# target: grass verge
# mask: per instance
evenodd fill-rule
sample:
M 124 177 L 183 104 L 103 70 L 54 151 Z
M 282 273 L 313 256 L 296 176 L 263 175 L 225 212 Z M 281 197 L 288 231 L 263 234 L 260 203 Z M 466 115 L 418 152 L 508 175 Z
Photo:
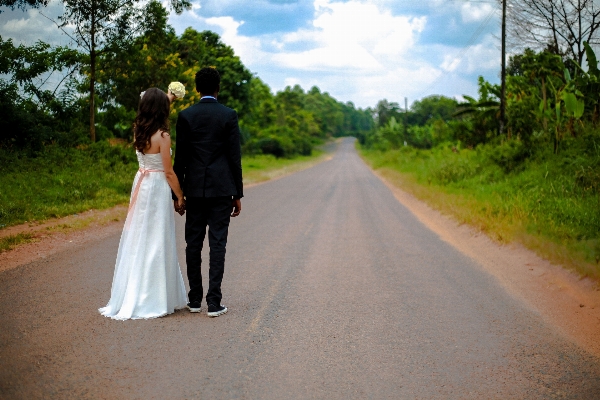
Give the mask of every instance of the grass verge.
M 28 233 L 20 233 L 15 235 L 11 235 L 4 237 L 0 238 L 0 253 L 10 250 L 18 245 L 28 243 L 35 240 L 35 235 Z
M 55 147 L 51 146 L 45 149 L 43 153 L 33 157 L 27 154 L 11 153 L 4 150 L 0 151 L 0 163 L 2 170 L 0 177 L 0 228 L 16 225 L 24 222 L 41 221 L 51 218 L 57 218 L 82 212 L 92 209 L 104 209 L 128 202 L 133 177 L 138 167 L 135 155 L 131 149 L 120 146 L 112 146 L 105 142 L 98 142 L 84 149 Z
M 600 194 L 595 182 L 597 168 L 600 164 L 598 157 L 574 157 L 568 153 L 560 156 L 544 154 L 528 159 L 516 168 L 508 168 L 484 147 L 473 150 L 461 150 L 457 152 L 450 146 L 427 150 L 405 148 L 383 152 L 374 150 L 359 149 L 364 160 L 391 182 L 444 213 L 452 216 L 462 223 L 470 224 L 502 243 L 516 241 L 533 250 L 550 261 L 578 271 L 581 275 L 600 280 Z
M 53 218 L 59 218 L 84 212 L 92 209 L 101 210 L 128 203 L 133 179 L 138 168 L 136 156 L 131 148 L 118 145 L 113 146 L 105 142 L 99 142 L 82 149 L 49 146 L 43 153 L 33 156 L 23 153 L 13 153 L 0 149 L 0 163 L 2 169 L 0 175 L 0 229 L 28 222 L 38 222 Z M 315 150 L 311 156 L 304 156 L 288 159 L 264 155 L 242 158 L 244 184 L 258 183 L 307 168 L 321 161 L 326 155 L 325 151 Z M 82 229 L 90 223 L 87 219 L 73 222 L 78 226 L 72 229 Z

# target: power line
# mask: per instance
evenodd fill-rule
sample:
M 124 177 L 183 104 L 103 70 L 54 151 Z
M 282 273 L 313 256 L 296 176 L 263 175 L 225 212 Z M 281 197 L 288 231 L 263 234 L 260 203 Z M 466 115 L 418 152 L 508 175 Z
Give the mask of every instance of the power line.
M 487 26 L 494 15 L 497 11 L 496 9 L 492 10 L 473 34 L 469 40 L 463 47 L 459 53 L 454 57 L 452 58 L 452 62 L 460 62 L 466 54 L 475 43 L 475 42 L 483 32 Z M 421 98 L 431 89 L 436 85 L 444 78 L 446 77 L 449 71 L 443 73 L 422 91 L 417 97 Z M 467 1 L 465 0 L 459 0 L 462 1 Z

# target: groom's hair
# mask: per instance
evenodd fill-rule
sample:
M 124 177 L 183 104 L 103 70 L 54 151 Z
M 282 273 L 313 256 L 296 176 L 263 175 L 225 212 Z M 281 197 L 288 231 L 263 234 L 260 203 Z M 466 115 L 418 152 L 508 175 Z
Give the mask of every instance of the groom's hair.
M 213 94 L 215 92 L 219 89 L 220 81 L 220 75 L 216 68 L 212 67 L 204 67 L 197 72 L 195 76 L 196 90 L 200 93 L 207 95 Z

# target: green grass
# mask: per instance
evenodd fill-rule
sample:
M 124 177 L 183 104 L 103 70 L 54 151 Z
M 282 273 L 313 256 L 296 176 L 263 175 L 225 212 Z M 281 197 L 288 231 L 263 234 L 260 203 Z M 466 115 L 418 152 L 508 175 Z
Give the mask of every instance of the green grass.
M 31 156 L 25 153 L 15 153 L 0 149 L 0 221 L 0 229 L 25 222 L 38 221 L 70 215 L 93 209 L 105 209 L 120 204 L 128 204 L 132 183 L 138 166 L 134 151 L 129 147 L 118 145 L 112 146 L 105 142 L 99 142 L 83 149 L 48 146 L 41 155 Z M 245 184 L 260 182 L 305 168 L 319 161 L 323 156 L 323 151 L 314 151 L 313 155 L 288 159 L 278 159 L 272 156 L 263 155 L 242 159 Z
M 131 149 L 118 146 L 111 146 L 104 141 L 84 149 L 53 147 L 47 147 L 43 153 L 33 157 L 20 153 L 0 152 L 0 163 L 2 170 L 0 177 L 0 227 L 10 226 L 28 221 L 34 221 L 60 217 L 93 209 L 102 209 L 128 202 L 133 177 L 138 167 L 135 155 Z
M 443 212 L 454 216 L 461 222 L 473 225 L 500 242 L 520 242 L 552 261 L 573 268 L 583 275 L 600 280 L 600 156 L 597 149 L 584 143 L 556 156 L 544 150 L 524 158 L 520 149 L 508 145 L 480 147 L 474 150 L 452 151 L 452 146 L 441 147 L 430 150 L 417 150 L 408 147 L 385 152 L 361 149 L 361 154 L 373 168 L 377 169 L 396 184 Z
M 7 251 L 18 245 L 30 242 L 36 239 L 33 234 L 25 233 L 20 233 L 15 235 L 11 235 L 4 237 L 0 238 L 0 253 Z

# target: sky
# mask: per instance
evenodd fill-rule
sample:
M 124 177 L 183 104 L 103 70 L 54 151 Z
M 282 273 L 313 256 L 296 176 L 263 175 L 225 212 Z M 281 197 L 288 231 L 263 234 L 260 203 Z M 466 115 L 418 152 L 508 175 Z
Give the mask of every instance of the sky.
M 231 0 L 192 0 L 193 8 L 179 15 L 171 14 L 169 21 L 179 35 L 189 26 L 199 31 L 210 30 L 219 34 L 223 42 L 232 47 L 247 68 L 269 85 L 274 92 L 298 84 L 306 90 L 316 86 L 343 102 L 352 101 L 358 108 L 374 107 L 381 98 L 403 105 L 406 97 L 409 104 L 426 96 L 436 94 L 460 98 L 463 94 L 476 95 L 478 75 L 494 83 L 499 83 L 500 61 L 500 6 L 496 0 Z M 67 46 L 71 41 L 37 10 L 4 10 L 0 15 L 0 35 L 4 39 L 12 38 L 17 43 L 31 44 L 38 40 Z M 46 16 L 55 17 L 61 13 L 60 1 L 54 0 L 42 11 Z

